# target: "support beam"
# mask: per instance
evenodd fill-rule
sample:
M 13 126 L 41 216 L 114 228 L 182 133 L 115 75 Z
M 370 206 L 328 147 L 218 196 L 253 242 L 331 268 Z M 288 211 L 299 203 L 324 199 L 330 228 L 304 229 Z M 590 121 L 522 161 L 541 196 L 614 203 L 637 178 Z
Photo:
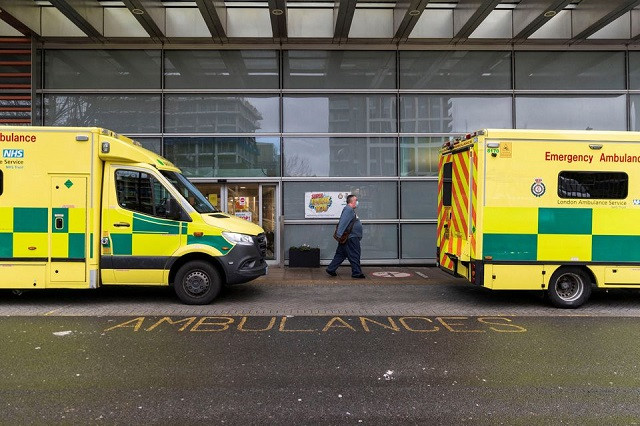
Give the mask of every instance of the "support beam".
M 333 43 L 344 43 L 347 41 L 356 7 L 357 0 L 338 0 L 334 2 L 334 32 Z
M 0 18 L 18 31 L 26 36 L 37 37 L 41 35 L 40 8 L 34 1 L 28 0 L 0 0 Z
M 268 0 L 269 11 L 274 41 L 279 42 L 285 42 L 288 40 L 287 23 L 287 13 L 286 0 Z
M 393 14 L 394 16 L 394 35 L 393 39 L 394 43 L 406 41 L 414 28 L 430 0 L 399 0 L 394 8 Z
M 583 0 L 577 5 L 576 9 L 572 11 L 572 21 L 573 35 L 571 41 L 573 43 L 583 41 L 615 20 L 631 10 L 640 4 L 640 0 L 609 0 L 605 1 L 595 0 Z
M 50 0 L 50 3 L 54 6 L 70 20 L 74 24 L 89 37 L 94 40 L 100 42 L 105 42 L 104 31 L 104 9 L 98 1 L 90 2 L 82 0 Z
M 195 0 L 197 6 L 214 40 L 219 43 L 223 43 L 228 42 L 227 31 L 227 12 L 223 0 Z
M 454 36 L 452 41 L 456 43 L 468 38 L 495 8 L 502 0 L 460 0 L 454 10 Z
M 166 33 L 166 9 L 160 2 L 148 0 L 123 0 L 123 2 L 136 19 L 149 35 L 155 42 L 162 42 L 166 41 L 165 31 Z
M 513 19 L 514 37 L 511 41 L 517 43 L 525 41 L 558 13 L 564 9 L 573 0 L 529 0 L 531 1 L 520 2 L 513 11 Z

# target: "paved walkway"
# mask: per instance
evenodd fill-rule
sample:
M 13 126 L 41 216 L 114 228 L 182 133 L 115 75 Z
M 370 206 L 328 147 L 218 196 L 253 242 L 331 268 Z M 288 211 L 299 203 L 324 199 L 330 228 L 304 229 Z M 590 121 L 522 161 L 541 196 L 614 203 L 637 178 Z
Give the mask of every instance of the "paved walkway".
M 640 317 L 640 290 L 595 290 L 590 300 L 581 309 L 567 310 L 553 308 L 544 300 L 541 291 L 491 291 L 452 277 L 434 267 L 382 267 L 368 266 L 363 268 L 367 279 L 351 279 L 348 268 L 340 267 L 337 278 L 328 276 L 322 268 L 270 268 L 268 276 L 227 289 L 211 305 L 191 306 L 180 304 L 171 288 L 117 287 L 103 287 L 97 290 L 49 290 L 29 291 L 18 297 L 9 291 L 0 291 L 0 315 L 21 316 L 221 316 L 265 315 L 270 316 L 303 315 L 423 316 L 623 316 Z

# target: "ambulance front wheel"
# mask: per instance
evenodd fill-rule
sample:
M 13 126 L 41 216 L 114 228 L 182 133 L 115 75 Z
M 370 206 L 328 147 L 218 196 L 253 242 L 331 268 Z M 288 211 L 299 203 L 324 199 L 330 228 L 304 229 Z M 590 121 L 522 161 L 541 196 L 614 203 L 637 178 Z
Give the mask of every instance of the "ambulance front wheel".
M 211 303 L 219 293 L 222 287 L 220 276 L 216 269 L 208 263 L 203 261 L 190 261 L 182 266 L 177 272 L 174 283 L 174 289 L 178 297 L 183 303 L 191 305 L 202 305 Z
M 591 282 L 587 274 L 581 268 L 560 268 L 554 272 L 551 278 L 548 289 L 548 295 L 551 302 L 554 306 L 561 308 L 577 308 L 587 301 L 591 293 Z

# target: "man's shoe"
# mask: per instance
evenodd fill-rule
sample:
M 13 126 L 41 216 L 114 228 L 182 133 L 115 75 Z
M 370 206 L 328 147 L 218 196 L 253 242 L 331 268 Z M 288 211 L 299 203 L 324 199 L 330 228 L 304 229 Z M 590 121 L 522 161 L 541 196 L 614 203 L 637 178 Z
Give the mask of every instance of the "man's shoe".
M 358 274 L 360 275 L 352 275 L 352 278 L 361 279 L 363 279 L 367 277 L 363 274 Z
M 337 276 L 337 273 L 333 271 L 331 271 L 327 269 L 325 270 L 328 275 L 336 277 L 334 276 Z

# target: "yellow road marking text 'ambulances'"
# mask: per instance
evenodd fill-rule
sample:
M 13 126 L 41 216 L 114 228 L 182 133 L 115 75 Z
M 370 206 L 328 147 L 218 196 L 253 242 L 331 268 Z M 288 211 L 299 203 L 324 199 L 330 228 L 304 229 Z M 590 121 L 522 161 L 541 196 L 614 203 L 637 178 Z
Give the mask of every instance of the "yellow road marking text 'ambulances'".
M 0 288 L 16 289 L 65 288 L 95 288 L 101 285 L 172 285 L 181 301 L 190 304 L 204 304 L 213 301 L 223 285 L 245 282 L 267 273 L 265 258 L 266 242 L 262 228 L 249 222 L 217 211 L 199 191 L 167 160 L 143 148 L 130 139 L 101 128 L 0 127 Z
M 439 157 L 437 252 L 439 266 L 450 273 L 491 289 L 509 289 L 546 290 L 553 305 L 560 307 L 578 307 L 588 299 L 593 285 L 603 288 L 640 288 L 640 132 L 513 130 L 498 130 L 490 129 L 477 132 L 463 139 L 445 143 Z

